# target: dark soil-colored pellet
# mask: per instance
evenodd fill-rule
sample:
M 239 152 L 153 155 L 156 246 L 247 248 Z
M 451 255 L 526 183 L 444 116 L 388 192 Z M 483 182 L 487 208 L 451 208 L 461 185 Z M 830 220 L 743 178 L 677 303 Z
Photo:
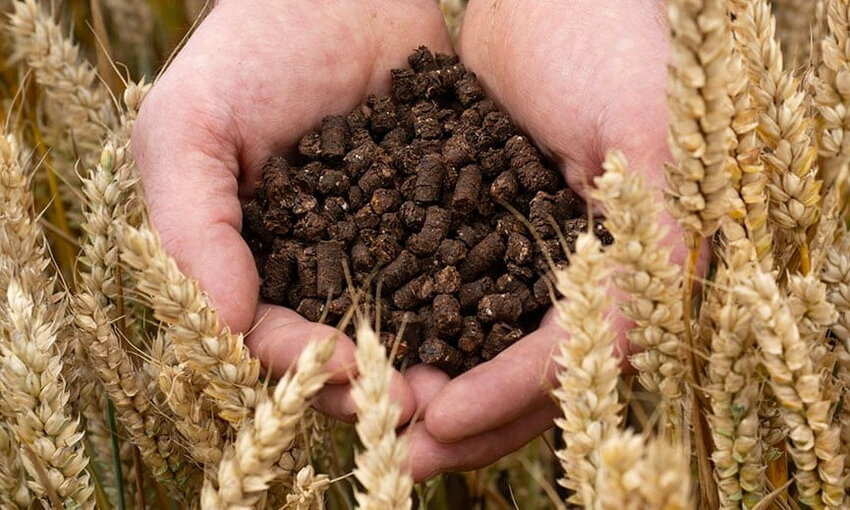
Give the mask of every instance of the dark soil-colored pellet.
M 528 138 L 517 132 L 509 117 L 487 98 L 476 77 L 453 57 L 434 54 L 422 46 L 407 59 L 411 68 L 392 70 L 390 97 L 372 96 L 348 114 L 325 116 L 317 130 L 304 134 L 298 145 L 298 159 L 270 158 L 265 165 L 255 198 L 244 205 L 243 234 L 255 255 L 262 279 L 261 292 L 263 300 L 292 308 L 311 321 L 339 322 L 353 304 L 348 281 L 372 300 L 380 295 L 381 339 L 388 349 L 395 348 L 397 364 L 425 362 L 454 375 L 493 358 L 536 327 L 550 301 L 551 265 L 566 265 L 565 246 L 572 251 L 579 233 L 591 229 L 606 244 L 612 240 L 599 221 L 588 222 L 586 205 L 565 183 L 560 173 L 549 165 Z M 506 205 L 520 212 L 520 219 Z

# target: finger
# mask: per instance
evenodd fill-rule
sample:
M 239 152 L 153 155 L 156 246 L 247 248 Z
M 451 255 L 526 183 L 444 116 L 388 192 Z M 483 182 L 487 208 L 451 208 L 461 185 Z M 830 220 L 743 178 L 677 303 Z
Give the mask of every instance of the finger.
M 160 234 L 166 250 L 176 259 L 181 270 L 195 278 L 217 307 L 224 322 L 234 330 L 244 332 L 249 328 L 256 308 L 259 280 L 250 250 L 240 235 L 241 209 L 237 194 L 238 165 L 235 159 L 236 150 L 232 141 L 218 136 L 209 130 L 211 125 L 224 125 L 220 118 L 226 114 L 212 107 L 204 113 L 174 107 L 171 94 L 166 92 L 161 95 L 153 94 L 145 103 L 135 128 L 139 135 L 133 138 L 133 150 L 140 169 L 152 222 Z
M 409 433 L 408 438 L 410 446 L 409 458 L 414 480 L 418 482 L 424 481 L 442 472 L 472 470 L 488 465 L 507 454 L 520 448 L 553 425 L 553 419 L 559 415 L 557 408 L 550 404 L 537 409 L 520 419 L 502 427 L 453 443 L 442 442 L 432 436 L 423 423 L 417 423 Z
M 251 352 L 261 360 L 266 371 L 279 378 L 290 369 L 302 350 L 312 341 L 319 341 L 331 337 L 336 337 L 335 349 L 325 368 L 330 374 L 329 383 L 347 383 L 351 377 L 356 376 L 356 367 L 354 359 L 354 343 L 337 329 L 328 325 L 311 322 L 292 310 L 273 305 L 261 304 L 256 310 L 255 325 L 244 341 Z
M 439 392 L 449 383 L 450 379 L 446 373 L 436 368 L 423 364 L 419 364 L 409 368 L 404 372 L 404 376 L 412 389 L 416 402 L 416 414 L 420 419 L 423 417 L 428 405 Z
M 569 341 L 569 336 L 550 318 L 542 323 L 540 328 L 519 341 L 488 362 L 479 365 L 448 383 L 429 405 L 425 417 L 425 421 L 428 431 L 439 440 L 450 442 L 475 435 L 507 424 L 540 407 L 550 400 L 549 394 L 555 383 L 556 366 L 552 360 L 559 342 Z M 616 331 L 623 332 L 628 326 L 628 320 L 614 315 L 612 326 Z
M 354 423 L 357 419 L 357 407 L 352 396 L 352 386 L 349 382 L 344 384 L 330 384 L 325 386 L 316 396 L 313 403 L 315 408 L 325 414 L 348 423 Z M 409 382 L 401 374 L 394 372 L 392 378 L 390 392 L 390 400 L 400 407 L 400 417 L 397 425 L 401 426 L 409 422 L 416 413 L 416 399 Z

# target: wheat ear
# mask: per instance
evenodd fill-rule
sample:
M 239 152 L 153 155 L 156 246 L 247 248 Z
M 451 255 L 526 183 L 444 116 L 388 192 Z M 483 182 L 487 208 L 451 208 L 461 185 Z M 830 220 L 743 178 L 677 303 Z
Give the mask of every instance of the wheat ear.
M 815 81 L 815 101 L 822 124 L 822 132 L 819 146 L 820 168 L 826 184 L 831 185 L 838 176 L 842 167 L 847 164 L 850 151 L 850 131 L 847 127 L 850 122 L 850 0 L 827 0 L 827 15 L 828 33 L 821 43 L 823 60 L 817 71 L 817 77 Z
M 253 509 L 264 497 L 272 479 L 283 474 L 277 464 L 283 453 L 291 447 L 299 429 L 299 424 L 310 404 L 310 400 L 326 381 L 328 375 L 323 368 L 333 352 L 335 338 L 309 343 L 299 357 L 294 371 L 286 374 L 276 387 L 273 396 L 261 398 L 253 419 L 242 426 L 233 445 L 228 448 L 218 468 L 218 490 L 209 481 L 205 484 L 202 496 L 204 509 Z
M 787 301 L 770 274 L 757 272 L 736 288 L 736 292 L 752 312 L 754 332 L 761 350 L 761 359 L 770 376 L 770 383 L 776 398 L 782 407 L 782 416 L 789 429 L 789 450 L 797 468 L 795 476 L 800 501 L 814 507 L 840 508 L 844 499 L 844 486 L 842 475 L 844 460 L 838 453 L 840 429 L 830 423 L 829 414 L 831 402 L 821 391 L 821 375 L 815 370 L 807 343 L 803 340 Z
M 756 251 L 751 242 L 742 238 L 730 242 L 711 290 L 715 295 L 723 295 L 721 304 L 713 315 L 710 339 L 710 354 L 707 366 L 708 392 L 711 397 L 709 420 L 715 447 L 712 458 L 719 491 L 721 508 L 727 509 L 740 508 L 741 503 L 751 509 L 764 495 L 765 479 L 759 428 L 758 403 L 760 392 L 760 382 L 755 376 L 758 359 L 755 353 L 755 340 L 750 327 L 751 315 L 728 289 L 755 269 Z
M 670 261 L 671 249 L 662 243 L 667 231 L 658 223 L 662 210 L 650 189 L 638 173 L 630 171 L 625 157 L 619 152 L 610 152 L 603 165 L 606 172 L 595 180 L 596 187 L 591 196 L 600 204 L 605 216 L 605 225 L 616 241 L 607 251 L 612 261 L 620 268 L 613 276 L 613 284 L 628 296 L 622 307 L 624 315 L 636 323 L 628 333 L 629 340 L 645 350 L 633 356 L 631 361 L 638 370 L 641 383 L 649 390 L 659 392 L 670 408 L 679 407 L 675 415 L 681 417 L 681 402 L 673 404 L 682 397 L 685 368 L 681 338 L 683 334 L 681 288 L 682 283 L 681 268 Z
M 601 245 L 593 234 L 584 233 L 579 236 L 568 269 L 555 271 L 556 288 L 566 299 L 555 302 L 558 324 L 569 336 L 560 341 L 554 360 L 558 367 L 557 377 L 558 382 L 553 393 L 564 415 L 554 423 L 561 429 L 565 447 L 556 453 L 564 469 L 565 477 L 558 482 L 576 493 L 570 498 L 573 503 L 589 506 L 597 499 L 592 487 L 598 467 L 596 452 L 600 444 L 620 422 L 617 388 L 619 369 L 613 350 L 615 335 L 607 315 L 608 296 L 606 290 L 610 263 L 601 250 Z
M 666 171 L 669 189 L 667 204 L 671 213 L 693 236 L 708 237 L 718 229 L 720 219 L 729 211 L 728 193 L 731 150 L 735 142 L 735 135 L 731 128 L 734 110 L 729 91 L 729 65 L 733 47 L 733 40 L 724 0 L 673 0 L 668 3 L 672 54 L 669 75 L 668 105 L 670 113 L 669 142 L 676 166 L 668 165 Z
M 14 41 L 13 59 L 25 61 L 35 72 L 35 80 L 43 89 L 49 103 L 46 107 L 46 112 L 52 112 L 48 126 L 56 126 L 59 130 L 48 140 L 52 146 L 61 147 L 72 156 L 69 161 L 74 161 L 78 153 L 90 164 L 94 163 L 100 148 L 100 142 L 109 127 L 115 124 L 115 114 L 107 93 L 96 81 L 96 73 L 92 66 L 80 56 L 78 46 L 64 35 L 62 28 L 35 0 L 14 1 L 14 11 L 9 18 L 9 29 Z
M 190 368 L 207 381 L 203 391 L 219 406 L 221 418 L 237 425 L 256 407 L 258 395 L 265 391 L 259 381 L 260 363 L 250 355 L 244 344 L 242 334 L 234 334 L 221 324 L 217 312 L 200 290 L 197 283 L 181 273 L 176 263 L 163 249 L 158 235 L 145 223 L 139 228 L 127 227 L 121 236 L 122 258 L 131 268 L 137 281 L 137 289 L 149 299 L 156 318 L 167 325 L 166 333 L 174 349 L 177 360 Z
M 355 428 L 363 448 L 355 454 L 354 474 L 365 490 L 355 492 L 355 499 L 359 507 L 368 510 L 402 510 L 412 508 L 411 494 L 413 487 L 413 480 L 408 467 L 408 447 L 406 439 L 398 436 L 395 430 L 401 415 L 400 406 L 391 400 L 390 392 L 393 369 L 378 335 L 365 318 L 361 316 L 356 323 L 356 344 L 355 359 L 359 376 L 352 384 L 352 397 L 357 409 L 357 421 Z
M 803 273 L 809 272 L 809 258 L 806 231 L 818 220 L 821 183 L 816 177 L 815 163 L 817 153 L 810 136 L 811 120 L 808 116 L 805 91 L 800 90 L 799 80 L 789 71 L 785 70 L 781 51 L 775 37 L 775 22 L 767 0 L 755 0 L 747 3 L 739 13 L 735 26 L 740 48 L 744 56 L 751 82 L 751 92 L 755 105 L 759 110 L 759 134 L 767 150 L 763 151 L 763 160 L 768 170 L 770 202 L 770 217 L 777 235 L 784 231 L 791 234 L 791 240 L 799 249 Z M 776 252 L 781 259 L 786 259 L 790 254 Z M 784 249 L 786 243 L 776 243 L 776 249 Z
M 152 386 L 147 373 L 138 369 L 138 364 L 129 353 L 127 347 L 126 310 L 123 299 L 124 292 L 117 244 L 118 226 L 129 221 L 127 211 L 138 208 L 133 192 L 137 182 L 130 167 L 134 164 L 124 148 L 109 142 L 101 153 L 100 163 L 82 182 L 82 190 L 85 198 L 83 230 L 85 234 L 82 250 L 79 291 L 74 298 L 74 319 L 80 333 L 80 341 L 88 359 L 115 407 L 116 415 L 129 439 L 137 446 L 143 459 L 158 480 L 179 486 L 183 484 L 185 475 L 180 457 L 166 445 L 157 443 L 157 437 L 162 436 L 166 429 L 161 411 L 153 407 L 148 390 Z
M 634 510 L 651 509 L 683 510 L 693 508 L 690 502 L 690 493 L 691 483 L 689 475 L 688 458 L 684 450 L 661 440 L 648 440 L 628 430 L 614 433 L 600 445 L 598 454 L 600 461 L 600 466 L 595 483 L 596 491 L 599 495 L 598 503 L 591 508 L 598 510 Z
M 3 411 L 19 444 L 33 453 L 23 458 L 25 468 L 34 481 L 32 487 L 39 497 L 46 498 L 51 493 L 89 508 L 93 505 L 93 488 L 85 470 L 88 460 L 83 450 L 79 421 L 71 414 L 62 358 L 67 346 L 60 332 L 66 325 L 64 296 L 54 293 L 54 279 L 45 273 L 48 263 L 43 237 L 34 217 L 32 194 L 29 187 L 31 174 L 24 171 L 18 146 L 13 136 L 0 137 L 0 195 L 3 205 L 0 216 L 0 296 L 6 298 L 0 320 L 0 342 L 2 346 L 2 364 L 0 368 L 0 392 L 3 402 Z M 48 479 L 36 476 L 46 470 Z
M 835 349 L 837 355 L 838 377 L 845 401 L 850 397 L 850 236 L 845 225 L 839 228 L 839 235 L 828 252 L 822 272 L 822 279 L 827 285 L 827 300 L 834 305 L 837 313 L 837 318 L 830 330 L 837 340 L 837 345 Z M 845 459 L 845 487 L 850 489 L 850 406 L 844 405 L 838 418 L 841 426 L 841 452 Z
M 748 237 L 754 246 L 762 270 L 769 271 L 773 265 L 773 244 L 772 233 L 768 223 L 769 214 L 768 209 L 769 203 L 766 185 L 768 179 L 761 156 L 763 145 L 758 135 L 759 111 L 751 94 L 751 84 L 747 74 L 740 38 L 738 37 L 733 22 L 733 33 L 735 33 L 735 49 L 731 58 L 731 76 L 730 89 L 735 109 L 732 127 L 737 137 L 734 153 L 736 164 L 733 168 L 733 184 L 743 205 L 743 223 Z M 740 23 L 739 12 L 746 7 L 734 1 L 730 7 L 736 16 L 736 23 Z

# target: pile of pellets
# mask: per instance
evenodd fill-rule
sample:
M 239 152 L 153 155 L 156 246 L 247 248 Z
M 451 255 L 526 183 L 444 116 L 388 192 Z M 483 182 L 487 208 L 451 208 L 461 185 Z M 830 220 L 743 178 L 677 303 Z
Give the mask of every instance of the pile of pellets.
M 352 306 L 352 288 L 380 300 L 382 341 L 396 348 L 396 364 L 428 363 L 453 375 L 491 359 L 536 327 L 550 302 L 552 264 L 562 265 L 578 234 L 588 229 L 586 205 L 565 183 L 559 172 L 545 165 L 540 154 L 485 94 L 477 79 L 454 57 L 432 53 L 422 46 L 409 57 L 410 68 L 391 71 L 391 97 L 371 97 L 348 115 L 324 117 L 319 130 L 305 134 L 298 145 L 301 161 L 289 163 L 279 155 L 266 162 L 255 198 L 244 205 L 244 235 L 255 255 L 262 280 L 261 295 L 264 301 L 290 307 L 311 321 L 338 322 Z M 593 223 L 594 232 L 606 243 L 611 240 L 598 221 Z

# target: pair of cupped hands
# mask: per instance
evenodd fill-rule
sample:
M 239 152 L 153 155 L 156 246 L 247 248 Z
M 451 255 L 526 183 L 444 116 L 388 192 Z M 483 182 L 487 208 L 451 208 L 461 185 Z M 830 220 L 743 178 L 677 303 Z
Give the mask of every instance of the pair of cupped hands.
M 405 67 L 407 55 L 420 44 L 442 53 L 456 52 L 494 98 L 562 171 L 571 187 L 583 194 L 610 148 L 623 149 L 635 170 L 644 173 L 650 184 L 662 185 L 661 165 L 667 160 L 665 86 L 668 47 L 663 0 L 470 0 L 458 46 L 453 49 L 435 0 L 328 0 L 322 1 L 220 0 L 154 87 L 140 112 L 132 140 L 153 222 L 167 249 L 186 273 L 196 278 L 232 330 L 247 333 L 247 346 L 276 377 L 288 369 L 307 342 L 333 333 L 332 326 L 311 323 L 291 310 L 259 302 L 259 278 L 251 252 L 241 236 L 241 201 L 250 196 L 267 157 L 292 150 L 302 133 L 315 128 L 324 115 L 347 113 L 371 94 L 388 94 L 390 68 Z M 553 351 L 570 333 L 557 327 L 551 310 L 539 328 L 492 360 L 452 380 L 438 369 L 418 364 L 394 375 L 392 395 L 402 409 L 401 426 L 418 417 L 409 429 L 410 462 L 416 481 L 444 471 L 472 469 L 491 463 L 548 429 L 558 412 L 548 394 L 554 383 Z M 334 374 L 314 402 L 319 411 L 350 421 L 355 413 L 348 378 L 355 374 L 353 341 L 341 337 L 328 368 Z M 620 353 L 629 352 L 621 333 Z M 627 324 L 614 321 L 622 333 Z

